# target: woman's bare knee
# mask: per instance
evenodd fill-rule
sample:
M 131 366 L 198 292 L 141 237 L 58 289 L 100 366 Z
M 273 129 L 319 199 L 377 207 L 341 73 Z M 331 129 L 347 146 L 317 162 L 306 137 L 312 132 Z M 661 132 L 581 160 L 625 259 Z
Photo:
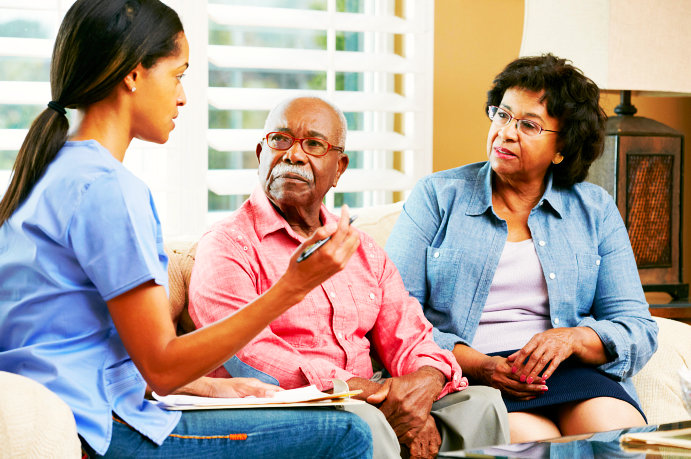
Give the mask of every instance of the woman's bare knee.
M 559 428 L 564 435 L 572 435 L 593 432 L 598 432 L 645 425 L 645 420 L 639 411 L 628 402 L 610 397 L 598 397 L 592 399 L 568 404 L 563 406 L 558 413 Z
M 520 443 L 541 440 L 558 437 L 562 435 L 559 429 L 553 421 L 542 415 L 526 412 L 514 412 L 508 414 L 511 440 L 512 443 Z

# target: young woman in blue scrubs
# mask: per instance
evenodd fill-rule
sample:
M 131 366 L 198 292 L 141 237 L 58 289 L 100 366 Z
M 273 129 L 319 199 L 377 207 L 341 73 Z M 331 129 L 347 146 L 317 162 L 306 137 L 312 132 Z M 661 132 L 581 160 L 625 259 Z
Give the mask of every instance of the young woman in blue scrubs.
M 58 394 L 72 408 L 84 449 L 90 455 L 153 457 L 235 456 L 274 457 L 371 457 L 371 434 L 360 418 L 347 412 L 324 409 L 165 411 L 144 398 L 147 384 L 159 394 L 168 394 L 188 385 L 226 361 L 264 327 L 342 267 L 358 245 L 358 237 L 343 217 L 338 227 L 322 228 L 297 251 L 332 233 L 332 240 L 303 263 L 297 264 L 294 256 L 283 277 L 265 294 L 233 316 L 190 334 L 177 337 L 170 315 L 167 294 L 167 262 L 158 218 L 149 188 L 121 165 L 127 148 L 134 137 L 158 143 L 166 143 L 179 109 L 187 102 L 180 80 L 188 66 L 188 45 L 178 14 L 157 0 L 78 0 L 66 14 L 57 36 L 51 66 L 52 102 L 34 121 L 19 152 L 9 187 L 0 204 L 0 370 L 29 376 Z M 257 382 L 229 380 L 226 392 L 263 394 L 269 388 Z M 81 111 L 81 121 L 69 137 L 65 107 Z

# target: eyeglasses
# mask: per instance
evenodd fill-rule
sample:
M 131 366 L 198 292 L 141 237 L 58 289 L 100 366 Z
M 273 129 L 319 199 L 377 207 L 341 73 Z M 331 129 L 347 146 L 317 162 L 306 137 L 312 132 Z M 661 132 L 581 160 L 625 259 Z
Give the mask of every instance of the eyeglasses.
M 297 140 L 305 153 L 314 156 L 324 156 L 331 150 L 335 150 L 341 152 L 345 150 L 341 147 L 337 147 L 322 139 L 316 138 L 296 138 L 284 132 L 269 132 L 265 138 L 268 146 L 273 149 L 283 151 L 290 149 Z
M 531 120 L 514 118 L 508 111 L 496 106 L 488 106 L 488 115 L 490 120 L 492 120 L 493 124 L 499 127 L 503 127 L 509 125 L 512 120 L 516 120 L 517 124 L 517 129 L 523 134 L 530 136 L 541 134 L 544 131 L 559 133 L 560 131 L 545 129 L 539 124 Z

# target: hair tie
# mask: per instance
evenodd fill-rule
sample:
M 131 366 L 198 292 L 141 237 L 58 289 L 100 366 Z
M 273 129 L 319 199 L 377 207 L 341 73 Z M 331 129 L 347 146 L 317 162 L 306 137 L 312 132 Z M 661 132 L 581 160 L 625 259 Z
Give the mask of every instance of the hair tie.
M 66 115 L 67 112 L 66 112 L 65 108 L 56 102 L 55 101 L 51 101 L 46 105 L 50 108 L 62 115 Z

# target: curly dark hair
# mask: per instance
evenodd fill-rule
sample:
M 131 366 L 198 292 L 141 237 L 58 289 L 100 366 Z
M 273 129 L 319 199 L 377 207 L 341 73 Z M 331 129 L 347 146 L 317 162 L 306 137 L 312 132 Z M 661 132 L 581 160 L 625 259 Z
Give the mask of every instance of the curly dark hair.
M 540 56 L 519 58 L 508 64 L 500 74 L 494 79 L 492 88 L 488 91 L 485 111 L 491 106 L 499 106 L 506 91 L 511 88 L 519 88 L 535 92 L 544 91 L 543 100 L 549 115 L 559 120 L 561 128 L 559 135 L 560 151 L 564 158 L 560 165 L 551 164 L 554 186 L 569 187 L 585 180 L 590 166 L 602 153 L 604 144 L 606 114 L 599 104 L 600 91 L 596 84 L 568 61 L 550 54 Z

